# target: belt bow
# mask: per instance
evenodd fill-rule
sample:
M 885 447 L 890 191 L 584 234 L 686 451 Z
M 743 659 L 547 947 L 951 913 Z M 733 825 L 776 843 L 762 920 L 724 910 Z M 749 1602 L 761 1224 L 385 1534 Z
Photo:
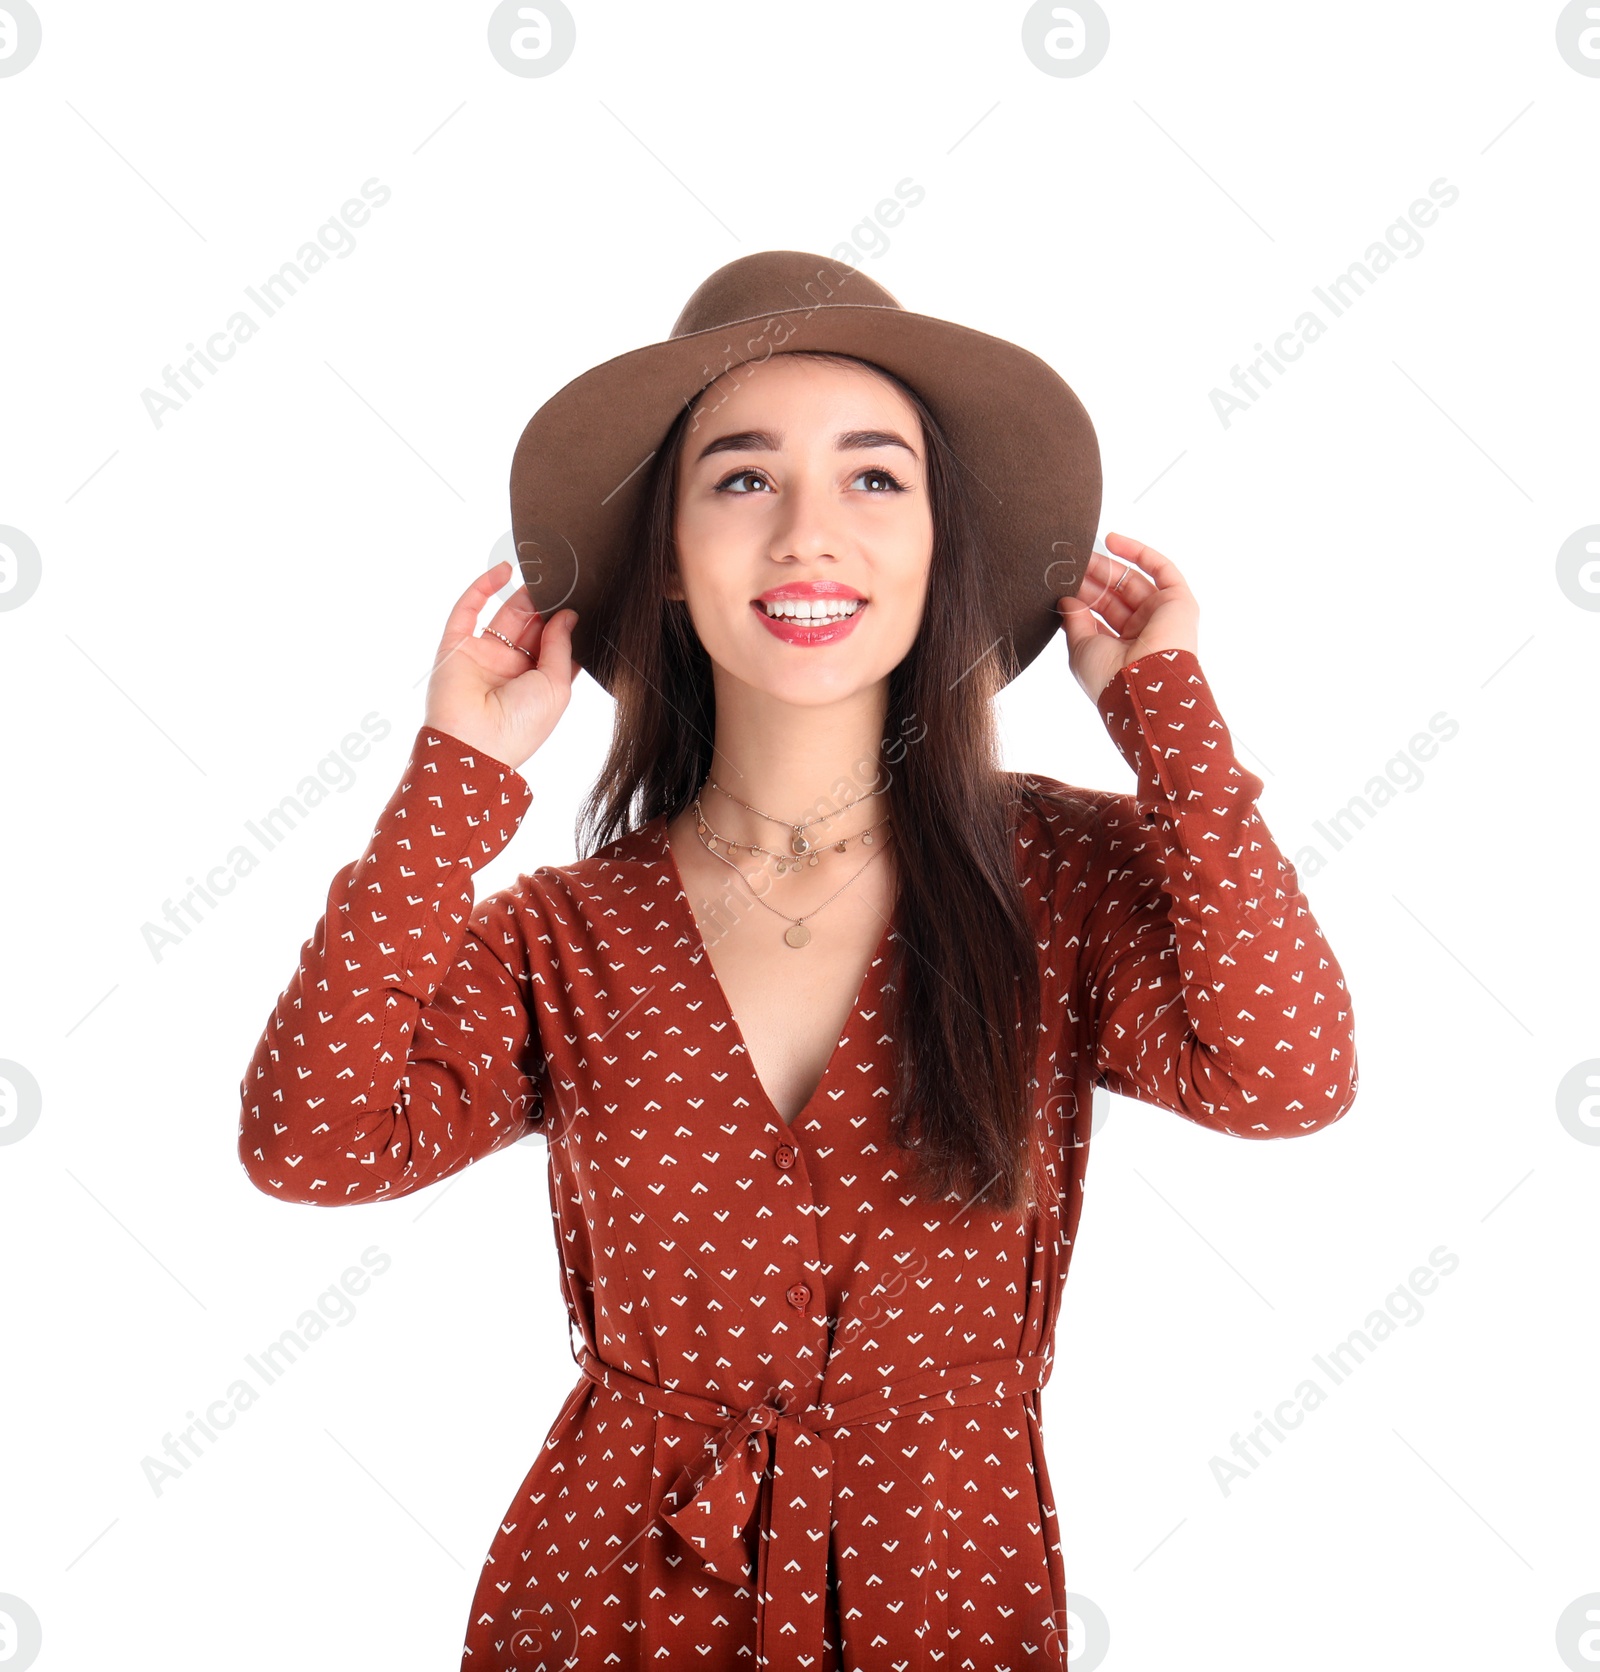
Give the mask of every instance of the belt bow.
M 1051 1359 L 1044 1353 L 926 1371 L 839 1402 L 800 1406 L 777 1387 L 765 1399 L 742 1410 L 703 1396 L 652 1384 L 608 1364 L 584 1347 L 578 1364 L 590 1381 L 656 1410 L 713 1429 L 704 1460 L 687 1465 L 664 1495 L 657 1515 L 693 1549 L 709 1573 L 734 1585 L 753 1584 L 756 1598 L 756 1672 L 813 1672 L 821 1664 L 833 1495 L 834 1452 L 828 1436 L 868 1422 L 877 1423 L 922 1411 L 1001 1403 L 1006 1398 L 1034 1393 L 1048 1381 Z M 743 1536 L 758 1504 L 762 1510 L 756 1574 L 751 1575 Z M 770 1491 L 761 1489 L 770 1470 Z

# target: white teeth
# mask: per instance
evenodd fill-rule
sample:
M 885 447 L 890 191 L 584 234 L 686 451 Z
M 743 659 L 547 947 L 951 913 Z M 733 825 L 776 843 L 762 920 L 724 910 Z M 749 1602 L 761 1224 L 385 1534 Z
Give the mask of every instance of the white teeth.
M 829 621 L 845 619 L 857 612 L 862 601 L 841 599 L 813 600 L 782 599 L 771 602 L 762 602 L 761 606 L 768 617 L 812 621 Z

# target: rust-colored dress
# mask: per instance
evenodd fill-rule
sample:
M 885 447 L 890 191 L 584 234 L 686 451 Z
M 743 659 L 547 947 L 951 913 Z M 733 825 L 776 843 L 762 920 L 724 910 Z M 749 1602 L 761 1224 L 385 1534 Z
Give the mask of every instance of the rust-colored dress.
M 508 843 L 532 797 L 519 772 L 426 725 L 361 858 L 343 868 L 243 1078 L 239 1155 L 253 1184 L 287 1201 L 336 1206 L 422 1190 L 533 1131 L 548 1139 L 550 1203 L 581 1373 L 492 1540 L 467 1620 L 462 1669 L 993 1669 L 1065 1664 L 1067 1590 L 1039 1420 L 1085 1174 L 1095 1084 L 1244 1138 L 1290 1137 L 1326 1126 L 1350 1108 L 1358 1088 L 1351 1006 L 1341 971 L 1256 806 L 1262 780 L 1240 764 L 1195 655 L 1147 652 L 1109 681 L 1097 707 L 1138 782 L 1132 795 L 1083 790 L 1015 774 L 1017 869 L 1036 927 L 1043 985 L 1034 1124 L 1054 1188 L 1045 1201 L 1013 1215 L 920 1197 L 890 1132 L 894 1042 L 886 1002 L 893 929 L 887 926 L 818 1089 L 790 1127 L 766 1097 L 714 972 L 659 817 L 579 863 L 539 869 L 475 905 L 472 874 Z

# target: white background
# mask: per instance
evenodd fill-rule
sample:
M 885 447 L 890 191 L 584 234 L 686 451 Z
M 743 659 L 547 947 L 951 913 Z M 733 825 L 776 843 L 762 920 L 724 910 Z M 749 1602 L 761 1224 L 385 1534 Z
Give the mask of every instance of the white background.
M 765 247 L 856 251 L 904 305 L 1023 342 L 1062 372 L 1096 421 L 1105 464 L 1105 528 L 1148 540 L 1180 563 L 1200 599 L 1203 664 L 1354 996 L 1362 1083 L 1350 1115 L 1303 1142 L 1249 1144 L 1118 1099 L 1096 1143 L 1045 1417 L 1069 1583 L 1110 1621 L 1108 1668 L 1558 1667 L 1557 1618 L 1600 1582 L 1593 1538 L 1597 1149 L 1557 1119 L 1557 1083 L 1600 1050 L 1594 974 L 1597 614 L 1556 585 L 1561 543 L 1597 521 L 1594 160 L 1600 88 L 1556 52 L 1556 5 L 1113 5 L 1106 58 L 1082 77 L 1044 75 L 1021 49 L 1021 4 L 578 4 L 574 55 L 548 78 L 509 75 L 486 48 L 487 5 L 67 6 L 41 4 L 43 50 L 0 90 L 4 218 L 0 518 L 39 546 L 42 583 L 0 622 L 6 801 L 1 1053 L 38 1078 L 43 1116 L 0 1156 L 0 1261 L 5 1273 L 0 1581 L 44 1622 L 42 1667 L 453 1668 L 488 1542 L 577 1372 L 569 1358 L 539 1141 L 404 1202 L 334 1211 L 279 1205 L 248 1185 L 235 1154 L 241 1073 L 339 866 L 358 855 L 405 762 L 445 610 L 507 533 L 510 454 L 533 409 L 587 365 L 666 335 L 690 290 L 717 265 Z M 392 200 L 177 414 L 153 425 L 140 396 L 375 176 Z M 143 930 L 373 712 L 392 726 L 384 744 L 179 945 L 154 958 Z M 374 1244 L 393 1262 L 330 1333 L 157 1496 L 141 1466 Z M 1254 406 L 1224 427 L 1209 397 L 1442 178 L 1460 197 Z M 1004 693 L 1008 764 L 1112 789 L 1132 781 L 1068 668 L 1063 641 Z M 1211 1465 L 1442 1246 L 1459 1266 L 1272 1456 L 1225 1496 Z M 610 699 L 585 678 L 557 735 L 528 768 L 535 805 L 478 890 L 573 857 L 573 816 L 609 733 Z M 1316 833 L 1442 713 L 1459 732 L 1342 848 Z M 887 235 L 863 224 L 908 176 L 927 194 Z

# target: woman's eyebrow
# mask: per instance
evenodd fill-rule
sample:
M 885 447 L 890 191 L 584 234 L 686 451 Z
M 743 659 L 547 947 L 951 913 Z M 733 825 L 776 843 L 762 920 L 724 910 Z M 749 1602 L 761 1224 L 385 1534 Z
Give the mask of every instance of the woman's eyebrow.
M 782 436 L 763 430 L 748 430 L 728 434 L 712 439 L 695 457 L 695 464 L 715 453 L 729 451 L 780 451 Z M 916 456 L 914 448 L 897 433 L 884 430 L 850 430 L 836 436 L 835 446 L 838 451 L 868 450 L 883 447 L 899 447 Z

